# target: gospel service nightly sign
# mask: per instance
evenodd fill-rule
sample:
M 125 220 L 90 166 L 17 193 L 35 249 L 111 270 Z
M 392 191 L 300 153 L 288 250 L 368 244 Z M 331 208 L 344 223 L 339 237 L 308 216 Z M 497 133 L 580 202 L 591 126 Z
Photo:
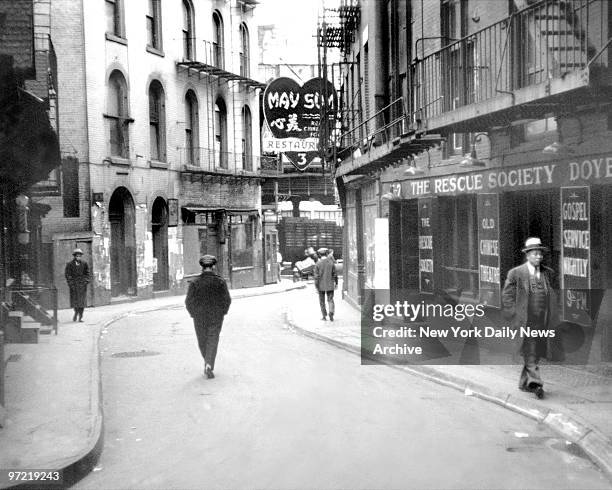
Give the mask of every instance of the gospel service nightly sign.
M 291 78 L 283 77 L 271 81 L 266 88 L 263 98 L 264 117 L 273 137 L 264 138 L 263 145 L 263 152 L 284 153 L 298 170 L 304 171 L 318 154 L 321 113 L 330 111 L 334 114 L 337 107 L 337 100 L 335 90 L 331 82 L 318 78 L 314 78 L 306 82 L 301 86 Z

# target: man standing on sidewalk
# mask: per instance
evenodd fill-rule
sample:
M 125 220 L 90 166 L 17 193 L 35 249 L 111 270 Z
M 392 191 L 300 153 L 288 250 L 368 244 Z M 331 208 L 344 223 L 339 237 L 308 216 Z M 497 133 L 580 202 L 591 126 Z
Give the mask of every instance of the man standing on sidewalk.
M 334 261 L 328 255 L 328 250 L 325 248 L 320 248 L 317 252 L 321 257 L 314 267 L 314 279 L 315 287 L 318 291 L 320 306 L 322 314 L 322 320 L 327 320 L 326 297 L 327 299 L 330 321 L 334 321 L 334 290 L 337 286 L 338 280 Z
M 208 379 L 214 378 L 214 369 L 219 337 L 224 317 L 228 312 L 231 300 L 226 281 L 215 272 L 216 258 L 211 255 L 204 255 L 199 262 L 202 267 L 202 273 L 198 278 L 190 283 L 185 303 L 189 313 L 193 318 L 199 348 L 204 361 L 204 373 Z
M 83 322 L 83 314 L 87 298 L 87 286 L 90 280 L 88 263 L 82 260 L 83 252 L 80 248 L 76 248 L 73 252 L 73 260 L 66 263 L 65 272 L 65 277 L 69 287 L 70 305 L 74 310 L 73 321 Z
M 524 366 L 520 376 L 519 389 L 532 392 L 539 398 L 544 397 L 543 382 L 540 376 L 538 364 L 539 360 L 546 357 L 550 354 L 555 355 L 553 348 L 558 346 L 558 340 L 554 339 L 549 342 L 548 338 L 520 337 L 520 329 L 526 327 L 537 330 L 552 330 L 558 325 L 558 307 L 557 288 L 555 274 L 552 269 L 542 265 L 543 253 L 549 249 L 541 244 L 540 238 L 528 238 L 522 251 L 526 256 L 526 262 L 520 266 L 514 268 L 509 271 L 502 293 L 505 318 L 513 320 L 513 325 L 517 332 L 517 338 L 523 340 L 520 348 L 524 361 Z

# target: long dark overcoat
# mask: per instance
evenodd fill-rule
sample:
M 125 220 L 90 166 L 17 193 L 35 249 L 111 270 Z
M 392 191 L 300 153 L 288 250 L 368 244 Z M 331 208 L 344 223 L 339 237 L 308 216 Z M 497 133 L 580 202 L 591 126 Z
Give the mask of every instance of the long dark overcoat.
M 190 315 L 197 320 L 211 320 L 222 319 L 229 309 L 231 302 L 231 298 L 228 290 L 226 281 L 213 271 L 206 270 L 202 272 L 200 276 L 189 284 L 188 292 L 186 298 L 185 304 Z
M 504 309 L 503 316 L 507 319 L 512 321 L 512 328 L 519 332 L 521 327 L 525 327 L 527 323 L 529 284 L 529 270 L 526 263 L 509 270 L 502 293 L 502 300 Z M 540 266 L 549 292 L 549 299 L 546 317 L 543 328 L 557 331 L 554 338 L 538 343 L 538 357 L 547 358 L 554 360 L 562 360 L 563 356 L 561 333 L 557 328 L 560 322 L 560 309 L 558 285 L 555 272 L 550 267 Z M 515 341 L 516 345 L 515 353 L 519 352 L 524 338 L 517 334 Z
M 90 281 L 89 268 L 87 262 L 83 261 L 79 262 L 72 260 L 66 264 L 65 271 L 65 277 L 69 287 L 70 295 L 70 308 L 85 308 L 87 300 L 87 285 Z

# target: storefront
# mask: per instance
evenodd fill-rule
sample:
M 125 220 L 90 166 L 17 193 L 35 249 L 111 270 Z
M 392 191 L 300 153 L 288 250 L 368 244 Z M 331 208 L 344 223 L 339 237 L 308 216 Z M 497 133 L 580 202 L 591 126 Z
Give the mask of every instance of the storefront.
M 217 257 L 217 272 L 228 281 L 232 288 L 237 288 L 257 286 L 263 284 L 263 278 L 262 233 L 259 212 L 255 209 L 215 209 L 189 205 L 182 208 L 184 264 L 185 276 L 192 276 L 200 274 L 199 258 L 206 253 Z
M 609 321 L 612 314 L 612 189 L 612 154 L 595 154 L 527 165 L 459 173 L 428 178 L 408 179 L 399 182 L 401 199 L 391 203 L 389 209 L 391 288 L 416 290 L 426 297 L 442 293 L 487 305 L 492 312 L 501 308 L 501 292 L 507 272 L 525 260 L 520 250 L 527 237 L 538 236 L 550 249 L 544 261 L 559 273 L 559 284 L 563 298 L 562 317 L 565 321 L 581 325 L 597 333 L 603 359 L 612 359 L 611 325 Z

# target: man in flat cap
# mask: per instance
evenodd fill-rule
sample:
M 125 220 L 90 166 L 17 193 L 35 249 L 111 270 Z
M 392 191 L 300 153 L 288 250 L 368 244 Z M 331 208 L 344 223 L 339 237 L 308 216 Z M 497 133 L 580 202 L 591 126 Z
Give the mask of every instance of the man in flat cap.
M 65 269 L 65 277 L 69 287 L 70 297 L 70 307 L 74 309 L 73 321 L 83 322 L 83 314 L 87 298 L 87 286 L 90 280 L 89 269 L 88 263 L 82 260 L 83 252 L 79 247 L 73 250 L 73 259 L 66 264 Z
M 189 313 L 193 318 L 199 348 L 204 361 L 204 373 L 207 378 L 214 378 L 214 369 L 218 343 L 224 317 L 228 312 L 231 300 L 226 281 L 216 273 L 216 258 L 211 255 L 204 255 L 199 262 L 202 267 L 202 272 L 200 276 L 190 283 L 185 303 Z
M 317 252 L 321 258 L 314 266 L 314 279 L 315 287 L 318 292 L 320 305 L 322 316 L 322 320 L 326 320 L 329 309 L 329 317 L 330 321 L 334 321 L 334 314 L 335 310 L 334 299 L 334 290 L 337 286 L 338 280 L 334 261 L 329 257 L 327 248 L 320 248 Z M 326 308 L 326 298 L 328 308 Z
M 528 238 L 522 251 L 526 256 L 526 263 L 509 270 L 502 293 L 502 298 L 504 309 L 504 315 L 507 319 L 511 319 L 517 332 L 517 338 L 520 342 L 520 351 L 524 360 L 524 366 L 520 376 L 519 389 L 532 392 L 539 398 L 544 397 L 543 382 L 540 376 L 538 364 L 541 358 L 562 358 L 562 352 L 559 348 L 561 340 L 556 338 L 520 336 L 521 328 L 529 328 L 533 330 L 554 330 L 558 323 L 559 305 L 557 291 L 556 275 L 552 269 L 542 265 L 543 255 L 548 249 L 542 243 L 540 238 Z

